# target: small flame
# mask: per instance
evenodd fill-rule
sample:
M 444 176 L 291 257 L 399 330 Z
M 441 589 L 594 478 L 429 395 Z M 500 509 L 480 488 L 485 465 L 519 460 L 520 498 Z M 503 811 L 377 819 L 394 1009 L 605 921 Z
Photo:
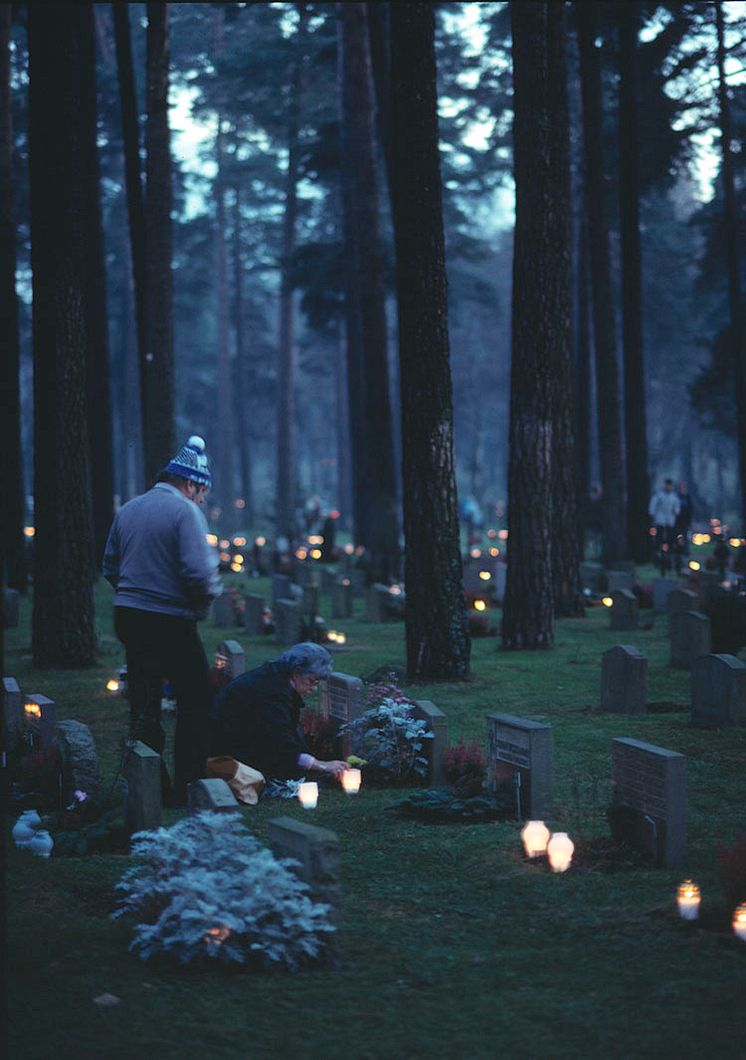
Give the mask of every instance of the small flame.
M 608 608 L 612 607 L 614 602 L 610 596 L 605 596 L 602 600 L 603 605 Z
M 41 718 L 41 707 L 37 704 L 29 702 L 24 705 L 24 711 L 27 717 Z
M 113 693 L 119 691 L 120 687 L 119 681 L 115 678 L 110 678 L 106 683 L 106 691 Z
M 476 599 L 474 602 L 474 609 L 481 612 L 485 611 L 487 609 L 487 605 L 485 601 L 481 599 Z

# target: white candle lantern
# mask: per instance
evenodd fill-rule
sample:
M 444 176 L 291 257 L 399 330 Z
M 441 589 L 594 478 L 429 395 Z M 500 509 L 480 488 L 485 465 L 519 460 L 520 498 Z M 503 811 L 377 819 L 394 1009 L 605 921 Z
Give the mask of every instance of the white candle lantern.
M 567 833 L 558 832 L 553 834 L 547 845 L 547 853 L 552 870 L 556 873 L 565 872 L 570 866 L 574 850 L 574 844 Z
M 547 846 L 551 834 L 543 821 L 533 820 L 527 822 L 521 832 L 521 836 L 524 846 L 524 850 L 527 857 L 534 858 L 546 854 Z
M 698 919 L 701 900 L 700 888 L 697 884 L 690 880 L 685 880 L 679 886 L 677 892 L 677 902 L 679 914 L 681 918 L 689 920 L 694 920 Z
M 316 808 L 318 801 L 318 786 L 317 782 L 303 782 L 299 784 L 298 793 L 298 797 L 301 804 L 304 809 L 312 809 Z
M 732 924 L 734 932 L 739 939 L 746 942 L 746 903 L 740 903 L 734 911 Z
M 344 771 L 341 775 L 342 786 L 346 793 L 351 795 L 359 793 L 361 783 L 361 770 L 358 768 L 351 768 Z

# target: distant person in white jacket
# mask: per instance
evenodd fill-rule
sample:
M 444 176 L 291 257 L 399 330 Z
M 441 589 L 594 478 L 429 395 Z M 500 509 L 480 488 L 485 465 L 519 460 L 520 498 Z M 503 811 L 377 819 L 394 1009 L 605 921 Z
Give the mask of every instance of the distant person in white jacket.
M 676 541 L 676 523 L 681 507 L 679 498 L 674 489 L 673 479 L 668 478 L 664 480 L 663 488 L 655 492 L 651 498 L 649 506 L 649 513 L 656 532 L 656 544 L 657 558 L 663 577 L 670 568 Z
M 103 572 L 116 591 L 114 603 L 115 629 L 126 650 L 130 715 L 130 738 L 139 739 L 161 755 L 166 741 L 160 718 L 163 678 L 167 678 L 175 690 L 177 705 L 174 758 L 175 768 L 173 800 L 166 790 L 165 799 L 179 805 L 185 803 L 187 784 L 203 776 L 209 741 L 209 717 L 212 700 L 209 665 L 197 629 L 197 620 L 206 616 L 211 601 L 223 592 L 217 573 L 218 556 L 207 542 L 208 525 L 200 506 L 211 483 L 204 440 L 193 435 L 162 471 L 153 488 L 126 503 L 116 515 L 106 545 Z M 164 785 L 169 775 L 162 769 Z

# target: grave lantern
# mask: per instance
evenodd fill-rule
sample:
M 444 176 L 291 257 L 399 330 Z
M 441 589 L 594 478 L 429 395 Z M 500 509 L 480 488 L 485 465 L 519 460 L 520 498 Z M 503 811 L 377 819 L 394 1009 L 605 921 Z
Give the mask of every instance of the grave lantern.
M 534 858 L 546 854 L 547 848 L 551 833 L 542 820 L 531 820 L 526 823 L 521 832 L 521 836 L 524 846 L 524 850 L 527 857 Z
M 24 703 L 24 712 L 27 722 L 33 723 L 41 719 L 41 708 L 38 704 L 31 702 Z
M 732 924 L 734 933 L 743 941 L 746 941 L 746 903 L 741 903 L 736 907 L 734 911 Z
M 343 772 L 341 776 L 342 787 L 348 795 L 353 795 L 359 792 L 361 784 L 361 770 L 357 768 L 351 768 Z
M 480 570 L 479 574 L 479 578 L 483 581 L 488 581 L 492 578 L 491 572 L 484 570 Z
M 700 570 L 701 566 L 699 562 L 695 561 L 690 561 L 688 565 L 690 570 L 696 572 Z
M 690 920 L 694 920 L 698 919 L 701 900 L 700 887 L 691 880 L 685 880 L 679 886 L 677 892 L 677 901 L 679 916 L 683 919 Z
M 260 548 L 266 544 L 266 537 L 260 536 L 255 539 L 255 545 Z
M 315 809 L 318 802 L 318 786 L 317 782 L 301 782 L 298 788 L 298 797 L 301 804 L 304 809 Z
M 552 870 L 556 873 L 565 872 L 570 866 L 574 850 L 574 844 L 567 833 L 558 832 L 553 834 L 547 845 L 547 853 Z
M 106 691 L 112 694 L 117 694 L 120 690 L 120 684 L 117 678 L 112 677 L 107 680 L 106 685 Z
M 602 598 L 602 602 L 605 607 L 610 608 L 613 606 L 613 599 L 609 596 L 605 596 Z
M 482 599 L 474 599 L 474 610 L 482 612 L 488 608 L 486 602 Z

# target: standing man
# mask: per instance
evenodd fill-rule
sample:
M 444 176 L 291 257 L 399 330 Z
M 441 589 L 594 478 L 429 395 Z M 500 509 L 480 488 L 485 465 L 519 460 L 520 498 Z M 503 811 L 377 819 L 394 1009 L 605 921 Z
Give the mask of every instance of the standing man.
M 184 804 L 188 784 L 203 776 L 208 749 L 211 700 L 210 669 L 197 629 L 197 620 L 206 617 L 211 601 L 223 592 L 217 573 L 218 556 L 207 542 L 208 525 L 200 507 L 211 484 L 204 439 L 193 435 L 160 474 L 153 488 L 125 504 L 116 515 L 106 545 L 103 574 L 115 589 L 115 629 L 126 650 L 130 711 L 130 739 L 139 739 L 161 755 L 166 741 L 160 718 L 163 677 L 168 679 L 175 690 L 177 705 L 174 757 L 175 767 L 173 803 Z M 162 768 L 163 782 L 168 783 L 168 773 Z
M 680 501 L 674 490 L 674 484 L 672 479 L 666 478 L 662 489 L 653 494 L 649 506 L 649 513 L 656 529 L 656 544 L 662 577 L 671 566 L 671 556 L 674 550 L 676 541 L 676 520 L 680 510 Z

